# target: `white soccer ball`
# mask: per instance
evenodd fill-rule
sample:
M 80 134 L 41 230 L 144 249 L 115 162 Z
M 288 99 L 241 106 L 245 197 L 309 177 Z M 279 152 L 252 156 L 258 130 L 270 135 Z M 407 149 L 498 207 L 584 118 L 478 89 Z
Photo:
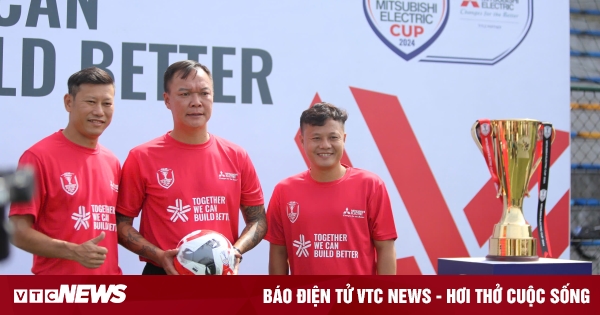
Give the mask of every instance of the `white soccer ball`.
M 232 245 L 226 237 L 219 233 L 211 230 L 197 230 L 187 235 L 179 242 L 178 247 L 179 251 L 177 255 L 174 259 L 174 265 L 179 274 L 184 275 L 232 275 L 235 262 L 235 256 Z

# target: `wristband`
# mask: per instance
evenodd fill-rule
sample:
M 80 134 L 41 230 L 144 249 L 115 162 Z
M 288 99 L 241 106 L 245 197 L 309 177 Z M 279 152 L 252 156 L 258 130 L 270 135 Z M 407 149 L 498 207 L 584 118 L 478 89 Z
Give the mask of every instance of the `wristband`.
M 235 247 L 232 248 L 237 251 L 240 255 L 240 263 L 242 262 L 243 258 L 241 251 L 237 248 Z

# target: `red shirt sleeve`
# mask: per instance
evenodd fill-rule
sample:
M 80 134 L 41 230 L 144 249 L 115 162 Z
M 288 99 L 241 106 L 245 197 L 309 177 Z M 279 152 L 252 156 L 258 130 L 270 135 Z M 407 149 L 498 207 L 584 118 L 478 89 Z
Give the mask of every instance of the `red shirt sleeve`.
M 240 201 L 241 205 L 247 206 L 251 206 L 264 205 L 264 199 L 262 190 L 257 174 L 248 154 L 247 153 L 243 155 L 244 162 L 242 162 L 244 165 L 241 172 L 241 196 Z
M 375 240 L 379 241 L 390 240 L 394 240 L 397 238 L 397 234 L 390 201 L 388 193 L 384 183 L 381 180 L 375 183 L 373 192 L 370 197 L 368 203 L 368 222 L 371 233 L 371 237 Z
M 45 203 L 47 193 L 46 182 L 46 176 L 43 165 L 39 158 L 29 151 L 25 151 L 21 157 L 18 164 L 18 169 L 22 169 L 28 167 L 32 169 L 34 173 L 34 192 L 31 200 L 27 202 L 11 203 L 9 214 L 9 216 L 16 215 L 33 215 L 35 221 L 43 204 Z
M 268 207 L 266 215 L 267 215 L 267 227 L 268 225 L 267 233 L 264 238 L 272 244 L 285 246 L 285 236 L 281 220 L 281 215 L 279 197 L 279 189 L 277 185 L 271 197 Z
M 145 194 L 145 183 L 141 173 L 138 160 L 134 153 L 130 152 L 121 170 L 121 179 L 119 185 L 119 190 L 117 204 L 117 212 L 130 217 L 137 217 L 141 211 L 142 206 Z

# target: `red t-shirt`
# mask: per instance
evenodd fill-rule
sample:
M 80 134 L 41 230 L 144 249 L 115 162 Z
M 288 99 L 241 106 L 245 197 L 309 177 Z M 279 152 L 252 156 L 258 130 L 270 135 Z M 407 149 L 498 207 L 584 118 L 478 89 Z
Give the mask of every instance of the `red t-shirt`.
M 240 205 L 253 206 L 264 204 L 263 193 L 256 173 L 248 154 L 240 147 L 224 139 L 211 135 L 208 142 L 198 145 L 188 145 L 175 140 L 168 133 L 131 150 L 123 166 L 122 176 L 117 211 L 125 216 L 137 217 L 141 210 L 140 234 L 151 243 L 164 250 L 175 248 L 182 237 L 196 230 L 205 229 L 217 231 L 229 239 L 232 244 L 238 239 L 238 225 Z M 141 257 L 142 261 L 153 262 Z
M 360 169 L 347 167 L 346 173 L 341 179 L 330 182 L 317 182 L 310 176 L 310 172 L 306 171 L 286 179 L 276 185 L 267 210 L 268 230 L 265 239 L 273 244 L 286 246 L 292 275 L 376 275 L 376 254 L 373 240 L 395 240 L 397 236 L 390 201 L 384 182 L 373 173 Z
M 28 166 L 33 167 L 35 178 L 35 192 L 31 201 L 24 203 L 12 203 L 9 215 L 34 215 L 34 229 L 52 238 L 80 244 L 94 238 L 104 231 L 106 236 L 98 245 L 108 248 L 106 260 L 99 268 L 89 269 L 74 261 L 55 258 L 48 258 L 34 255 L 32 273 L 50 275 L 118 275 L 123 274 L 118 264 L 118 245 L 116 229 L 115 210 L 117 200 L 120 175 L 120 164 L 117 158 L 107 149 L 99 144 L 93 149 L 77 145 L 66 138 L 60 130 L 35 144 L 22 155 L 19 162 L 19 167 Z

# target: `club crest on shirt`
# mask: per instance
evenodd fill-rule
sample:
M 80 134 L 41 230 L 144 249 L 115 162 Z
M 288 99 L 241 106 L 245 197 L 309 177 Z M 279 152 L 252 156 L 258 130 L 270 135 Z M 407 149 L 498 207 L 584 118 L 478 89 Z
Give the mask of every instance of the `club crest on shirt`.
M 299 205 L 298 203 L 294 201 L 291 201 L 287 203 L 287 205 L 286 209 L 287 215 L 291 223 L 294 223 L 297 219 L 299 215 Z
M 71 195 L 73 195 L 77 192 L 78 188 L 78 183 L 77 178 L 75 174 L 70 172 L 64 172 L 60 177 L 61 185 L 64 191 Z
M 173 184 L 175 179 L 173 170 L 168 168 L 161 168 L 161 169 L 157 171 L 157 178 L 159 185 L 166 189 L 170 188 Z

